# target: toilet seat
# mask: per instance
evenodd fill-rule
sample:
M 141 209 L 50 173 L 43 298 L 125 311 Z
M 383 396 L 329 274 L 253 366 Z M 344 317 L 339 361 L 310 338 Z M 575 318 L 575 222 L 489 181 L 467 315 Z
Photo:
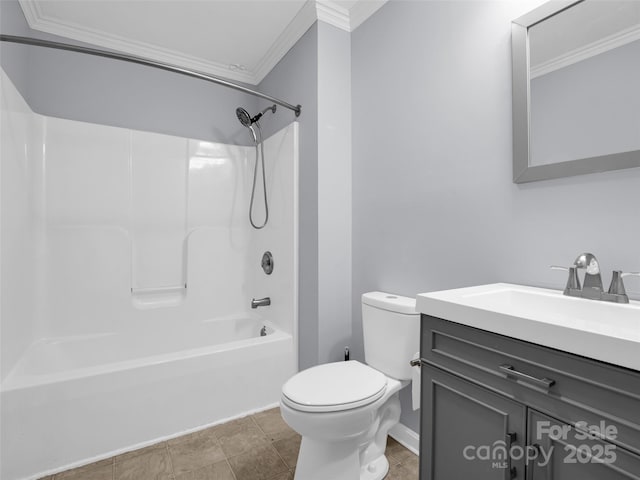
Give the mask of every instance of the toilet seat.
M 386 390 L 387 378 L 384 374 L 368 366 L 357 361 L 348 361 L 330 363 L 313 367 L 298 373 L 289 379 L 282 388 L 282 401 L 295 410 L 310 412 L 336 412 L 368 405 L 383 396 Z

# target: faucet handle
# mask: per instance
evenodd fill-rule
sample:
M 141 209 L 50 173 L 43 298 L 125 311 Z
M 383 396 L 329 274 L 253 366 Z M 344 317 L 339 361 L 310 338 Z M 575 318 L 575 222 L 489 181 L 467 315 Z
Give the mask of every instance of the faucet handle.
M 640 272 L 623 272 L 619 270 L 614 270 L 612 275 L 612 279 L 608 291 L 609 294 L 622 295 L 626 295 L 626 292 L 623 280 L 624 277 L 631 276 L 636 276 L 640 277 Z
M 569 275 L 565 289 L 563 293 L 566 295 L 569 295 L 570 290 L 581 290 L 581 286 L 577 272 L 577 266 L 567 267 L 552 265 L 549 267 L 553 270 L 559 270 L 568 271 Z
M 640 277 L 640 272 L 622 272 L 621 275 L 621 277 L 633 276 L 637 276 Z

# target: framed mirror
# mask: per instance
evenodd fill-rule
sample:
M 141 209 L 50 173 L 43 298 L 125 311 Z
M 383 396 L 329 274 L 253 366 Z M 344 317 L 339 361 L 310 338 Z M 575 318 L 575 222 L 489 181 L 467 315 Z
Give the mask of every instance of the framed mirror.
M 513 182 L 522 183 L 640 166 L 640 1 L 634 0 L 553 0 L 512 22 L 513 142 Z

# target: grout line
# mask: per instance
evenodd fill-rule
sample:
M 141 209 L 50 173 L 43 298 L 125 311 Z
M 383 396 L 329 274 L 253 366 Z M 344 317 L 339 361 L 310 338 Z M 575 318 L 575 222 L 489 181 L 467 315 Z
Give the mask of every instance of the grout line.
M 255 414 L 250 416 L 254 422 L 263 433 L 267 437 L 268 443 L 271 446 L 283 463 L 287 468 L 288 472 L 291 473 L 291 468 L 287 462 L 274 444 L 277 441 L 281 440 L 287 437 L 279 438 L 276 440 L 271 440 L 269 435 L 262 429 L 258 423 L 254 418 Z
M 230 458 L 234 458 L 241 455 L 248 453 L 252 451 L 252 449 L 248 449 L 250 450 L 245 450 L 239 453 L 229 456 L 225 454 L 225 458 L 229 459 Z M 270 445 L 271 443 L 269 440 L 268 436 L 261 430 L 259 426 L 256 427 L 262 432 L 265 437 L 265 445 Z M 255 424 L 255 419 L 254 422 Z M 223 452 L 224 454 L 224 449 Z
M 227 457 L 225 453 L 225 461 L 227 464 L 232 474 L 234 480 L 237 480 L 237 477 L 234 470 L 233 469 L 230 463 L 228 458 Z
M 271 444 L 272 448 L 274 449 L 278 456 L 281 460 L 289 472 L 290 472 L 292 467 L 289 466 L 289 465 L 282 456 L 276 447 Z
M 291 467 L 288 463 L 284 458 L 277 448 L 274 444 L 276 442 L 270 442 L 270 444 L 273 449 L 286 467 L 288 471 L 291 471 L 291 468 L 296 468 L 295 467 Z
M 253 422 L 257 427 L 263 434 L 265 437 L 269 437 L 268 436 L 260 426 L 256 420 L 255 419 L 255 414 L 249 416 Z
M 291 473 L 291 468 L 274 445 L 275 440 L 271 440 L 269 435 L 262 429 L 258 423 L 255 418 L 255 413 L 249 416 L 259 430 L 265 437 L 267 441 L 267 445 L 271 447 L 272 449 L 280 459 L 287 470 L 287 473 Z M 284 472 L 281 472 L 266 480 L 272 480 L 276 478 Z
M 265 480 L 273 480 L 278 478 L 282 476 L 284 473 L 291 474 L 292 472 L 288 467 L 286 472 L 281 472 Z
M 169 442 L 165 441 L 165 448 L 169 461 L 169 462 L 171 473 L 174 479 L 175 479 L 176 473 L 174 469 L 172 456 L 169 447 Z

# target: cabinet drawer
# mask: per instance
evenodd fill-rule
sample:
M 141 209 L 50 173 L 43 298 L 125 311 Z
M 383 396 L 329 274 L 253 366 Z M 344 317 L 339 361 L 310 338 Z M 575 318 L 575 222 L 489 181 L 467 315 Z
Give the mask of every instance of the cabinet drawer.
M 604 432 L 603 439 L 640 454 L 640 372 L 614 366 L 556 350 L 440 319 L 422 315 L 421 354 L 424 364 L 434 366 L 521 402 L 553 417 L 560 418 L 573 425 L 596 425 Z M 615 434 L 607 435 L 612 429 L 601 428 L 602 424 L 615 428 Z

